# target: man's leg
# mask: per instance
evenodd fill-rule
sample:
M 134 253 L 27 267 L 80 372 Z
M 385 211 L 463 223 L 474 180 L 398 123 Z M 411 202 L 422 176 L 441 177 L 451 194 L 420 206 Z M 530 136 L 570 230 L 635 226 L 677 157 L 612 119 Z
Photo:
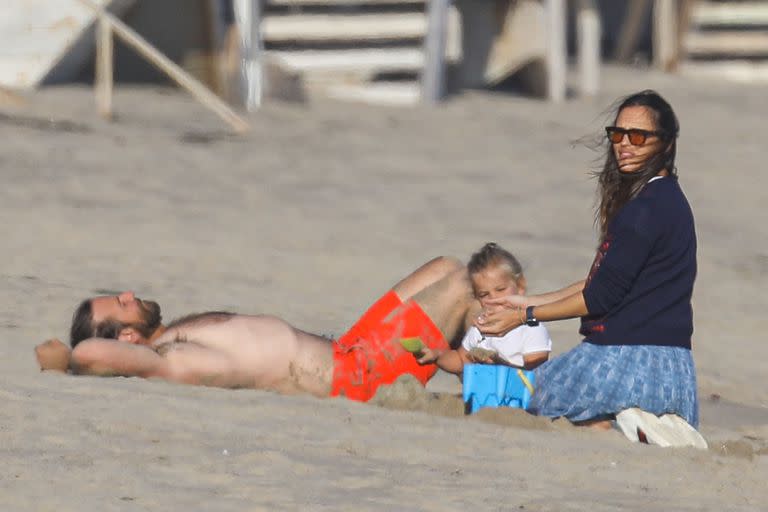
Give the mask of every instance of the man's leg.
M 479 313 L 480 306 L 474 298 L 466 267 L 462 267 L 452 272 L 413 295 L 411 299 L 416 302 L 443 334 L 446 340 L 451 344 L 462 337 L 472 320 Z
M 462 262 L 455 258 L 445 257 L 441 256 L 433 259 L 424 264 L 392 287 L 392 288 L 403 302 L 425 289 L 450 275 L 455 272 L 465 268 Z

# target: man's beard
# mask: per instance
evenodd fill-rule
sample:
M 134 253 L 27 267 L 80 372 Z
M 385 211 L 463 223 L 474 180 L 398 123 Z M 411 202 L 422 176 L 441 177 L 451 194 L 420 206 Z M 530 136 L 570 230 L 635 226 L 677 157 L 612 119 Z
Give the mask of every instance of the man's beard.
M 142 318 L 141 322 L 134 325 L 134 327 L 148 340 L 161 324 L 162 320 L 161 309 L 157 302 L 146 300 L 140 300 Z

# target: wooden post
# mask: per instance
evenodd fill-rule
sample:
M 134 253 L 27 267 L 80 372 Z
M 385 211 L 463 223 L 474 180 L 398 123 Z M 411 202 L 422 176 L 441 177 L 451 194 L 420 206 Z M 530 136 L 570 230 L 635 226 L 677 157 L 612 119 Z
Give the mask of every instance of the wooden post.
M 226 98 L 226 77 L 224 72 L 223 57 L 223 48 L 226 30 L 221 10 L 221 0 L 207 0 L 203 5 L 204 18 L 203 31 L 209 51 L 206 68 L 209 78 L 209 83 L 213 84 L 212 89 L 218 96 Z
M 80 0 L 80 2 L 87 6 L 109 23 L 112 33 L 118 37 L 127 45 L 133 48 L 151 64 L 168 75 L 173 81 L 186 90 L 205 106 L 213 111 L 232 127 L 236 132 L 241 133 L 248 131 L 250 127 L 246 121 L 236 113 L 224 102 L 201 83 L 152 46 L 138 34 L 120 20 L 90 0 Z
M 656 67 L 664 71 L 670 71 L 674 68 L 677 56 L 677 46 L 678 42 L 677 27 L 676 4 L 676 0 L 655 0 L 653 16 L 653 49 L 654 63 Z
M 578 47 L 578 58 L 580 79 L 579 84 L 580 93 L 591 96 L 597 94 L 599 87 L 600 63 L 601 51 L 600 47 L 601 33 L 601 24 L 594 0 L 579 0 L 577 17 Z
M 98 113 L 106 119 L 112 119 L 112 113 L 113 81 L 114 77 L 113 68 L 114 57 L 113 46 L 113 35 L 110 23 L 105 16 L 99 15 L 96 28 L 96 53 L 95 76 L 95 90 Z
M 649 0 L 628 0 L 627 11 L 624 18 L 614 56 L 618 61 L 628 61 L 636 50 L 641 29 L 645 20 L 645 15 L 649 6 Z
M 429 105 L 435 105 L 442 99 L 445 93 L 445 54 L 447 34 L 448 12 L 451 0 L 430 0 L 428 7 L 428 29 L 424 47 L 425 59 L 424 67 L 421 79 L 421 89 L 422 101 Z
M 546 61 L 548 88 L 548 97 L 550 101 L 559 102 L 564 100 L 566 96 L 567 51 L 565 33 L 566 28 L 565 21 L 565 0 L 544 0 L 545 7 L 547 42 L 547 56 Z

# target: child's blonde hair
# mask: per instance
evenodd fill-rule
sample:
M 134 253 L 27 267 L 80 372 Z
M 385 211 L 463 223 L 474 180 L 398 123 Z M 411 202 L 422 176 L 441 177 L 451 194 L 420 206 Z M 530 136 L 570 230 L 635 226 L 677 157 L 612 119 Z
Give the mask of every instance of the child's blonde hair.
M 516 257 L 493 241 L 485 244 L 481 249 L 472 255 L 467 266 L 468 272 L 470 276 L 478 273 L 492 266 L 505 265 L 509 268 L 510 276 L 517 281 L 523 274 L 522 267 Z

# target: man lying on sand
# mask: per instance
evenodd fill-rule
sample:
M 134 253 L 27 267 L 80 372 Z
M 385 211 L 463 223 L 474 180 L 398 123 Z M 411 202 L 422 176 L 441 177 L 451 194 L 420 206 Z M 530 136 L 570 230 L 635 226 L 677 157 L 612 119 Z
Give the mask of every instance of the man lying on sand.
M 426 346 L 438 352 L 448 349 L 450 341 L 462 333 L 477 310 L 464 267 L 457 261 L 438 257 L 422 266 L 397 284 L 368 310 L 349 331 L 334 342 L 302 331 L 273 316 L 235 314 L 226 312 L 210 312 L 183 317 L 166 326 L 162 325 L 160 307 L 156 302 L 138 299 L 131 292 L 87 299 L 80 304 L 74 315 L 70 334 L 72 351 L 56 338 L 41 344 L 34 349 L 41 369 L 68 371 L 78 374 L 106 376 L 133 376 L 164 379 L 173 382 L 229 388 L 256 388 L 288 393 L 304 392 L 319 396 L 345 396 L 352 400 L 368 401 L 380 385 L 394 382 L 401 374 L 411 373 L 424 385 L 437 372 L 434 364 L 420 365 L 412 354 L 405 351 L 398 341 L 403 338 L 420 337 Z

